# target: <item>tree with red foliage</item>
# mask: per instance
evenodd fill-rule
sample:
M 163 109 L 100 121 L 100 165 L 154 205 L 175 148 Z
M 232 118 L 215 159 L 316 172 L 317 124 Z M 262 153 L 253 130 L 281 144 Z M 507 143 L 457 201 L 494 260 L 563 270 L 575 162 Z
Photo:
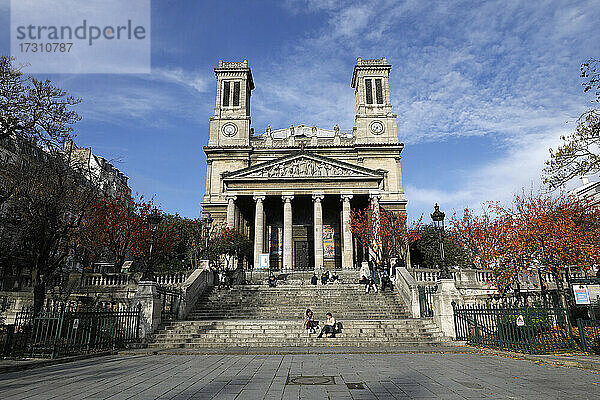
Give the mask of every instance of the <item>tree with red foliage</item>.
M 600 209 L 586 200 L 581 200 L 562 194 L 555 196 L 531 193 L 515 196 L 510 207 L 505 207 L 495 204 L 492 208 L 502 220 L 506 234 L 506 242 L 503 247 L 507 256 L 504 265 L 509 261 L 513 268 L 522 270 L 533 263 L 537 264 L 542 272 L 550 272 L 555 279 L 559 293 L 564 305 L 564 291 L 562 275 L 570 267 L 586 272 L 594 265 L 597 265 L 600 252 Z
M 419 238 L 422 221 L 422 217 L 408 226 L 407 221 L 407 217 L 406 213 L 395 211 L 388 211 L 372 203 L 370 206 L 364 209 L 353 209 L 350 214 L 351 220 L 351 230 L 362 246 L 367 249 L 370 258 L 375 263 L 377 267 L 381 267 L 392 258 L 396 258 L 406 261 L 410 245 Z
M 507 268 L 503 261 L 506 257 L 505 251 L 507 227 L 495 214 L 491 215 L 485 212 L 480 216 L 474 215 L 470 208 L 465 208 L 462 217 L 458 218 L 455 212 L 450 221 L 450 236 L 458 243 L 459 243 L 465 252 L 467 260 L 473 267 L 481 269 L 489 269 L 494 271 L 494 276 L 496 285 L 501 292 L 509 288 L 516 276 L 513 269 Z M 503 268 L 496 268 L 501 265 Z
M 508 207 L 495 203 L 487 205 L 493 216 L 474 217 L 467 208 L 462 219 L 453 218 L 453 231 L 456 238 L 462 243 L 474 264 L 482 268 L 491 268 L 494 273 L 494 281 L 499 291 L 506 292 L 517 280 L 519 275 L 534 264 L 541 273 L 552 273 L 557 283 L 557 288 L 564 304 L 564 291 L 562 276 L 565 270 L 570 267 L 585 271 L 597 264 L 600 250 L 600 209 L 586 201 L 562 194 L 557 196 L 530 193 L 516 196 Z
M 138 200 L 131 196 L 119 196 L 121 197 L 100 198 L 86 218 L 82 229 L 84 242 L 83 246 L 92 259 L 104 258 L 113 261 L 117 267 L 121 266 L 128 257 L 142 258 L 148 250 L 143 248 L 149 244 L 149 231 L 146 220 L 151 208 L 151 202 L 145 202 L 142 197 Z

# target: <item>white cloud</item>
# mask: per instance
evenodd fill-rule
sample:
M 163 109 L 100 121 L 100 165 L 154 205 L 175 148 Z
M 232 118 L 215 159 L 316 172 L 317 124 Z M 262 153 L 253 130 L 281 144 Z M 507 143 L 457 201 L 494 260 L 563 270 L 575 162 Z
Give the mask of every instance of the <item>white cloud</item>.
M 199 92 L 206 92 L 210 89 L 212 89 L 212 80 L 209 80 L 205 75 L 198 72 L 190 72 L 177 67 L 178 68 L 154 68 L 151 75 L 152 79 L 160 80 L 184 86 L 189 87 Z
M 145 74 L 125 76 L 103 76 L 73 75 L 63 79 L 63 86 L 68 80 L 68 86 L 72 94 L 85 100 L 81 106 L 82 116 L 86 119 L 110 122 L 116 124 L 132 124 L 139 125 L 140 121 L 149 126 L 158 127 L 164 127 L 169 125 L 172 117 L 183 118 L 193 122 L 203 122 L 207 120 L 206 116 L 197 110 L 214 101 L 203 95 L 209 88 L 208 79 L 199 72 L 185 70 L 178 67 L 153 69 L 152 74 Z

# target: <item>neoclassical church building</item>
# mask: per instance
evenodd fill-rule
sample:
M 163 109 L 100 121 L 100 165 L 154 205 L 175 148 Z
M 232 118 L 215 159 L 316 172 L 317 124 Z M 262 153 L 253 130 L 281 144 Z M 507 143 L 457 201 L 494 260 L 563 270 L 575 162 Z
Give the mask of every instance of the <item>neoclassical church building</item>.
M 343 132 L 336 126 L 329 129 L 306 125 L 277 129 L 268 126 L 262 134 L 256 134 L 251 126 L 251 93 L 255 86 L 248 62 L 220 62 L 215 71 L 217 82 L 216 107 L 210 122 L 209 144 L 203 148 L 207 158 L 205 195 L 202 204 L 203 213 L 209 212 L 216 221 L 226 221 L 227 225 L 248 235 L 254 241 L 254 265 L 258 267 L 268 259 L 271 269 L 286 270 L 351 269 L 359 267 L 364 255 L 350 229 L 350 209 L 367 207 L 372 202 L 387 210 L 405 212 L 406 201 L 403 190 L 401 172 L 401 153 L 404 145 L 398 142 L 396 120 L 390 100 L 389 77 L 391 67 L 385 58 L 365 60 L 358 58 L 350 81 L 356 97 L 355 126 L 351 132 Z

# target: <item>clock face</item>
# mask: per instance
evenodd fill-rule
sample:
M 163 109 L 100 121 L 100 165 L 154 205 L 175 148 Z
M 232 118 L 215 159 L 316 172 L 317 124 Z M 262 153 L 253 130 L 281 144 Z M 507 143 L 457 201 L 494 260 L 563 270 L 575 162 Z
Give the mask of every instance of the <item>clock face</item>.
M 238 130 L 236 125 L 232 123 L 228 123 L 224 125 L 222 129 L 224 135 L 230 137 L 235 136 Z
M 384 131 L 384 126 L 382 122 L 380 121 L 372 121 L 370 125 L 370 129 L 373 134 L 378 135 L 382 134 Z

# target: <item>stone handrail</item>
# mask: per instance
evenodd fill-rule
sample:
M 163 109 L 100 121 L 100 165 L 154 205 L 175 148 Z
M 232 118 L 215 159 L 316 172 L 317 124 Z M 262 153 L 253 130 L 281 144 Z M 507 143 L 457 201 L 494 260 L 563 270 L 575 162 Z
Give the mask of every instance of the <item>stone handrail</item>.
M 199 296 L 209 287 L 214 285 L 214 273 L 209 269 L 197 269 L 192 272 L 182 285 L 183 294 L 183 298 L 179 308 L 179 313 L 178 318 L 181 319 L 185 318 L 194 306 Z
M 395 284 L 404 301 L 410 308 L 410 313 L 413 318 L 420 318 L 420 303 L 418 291 L 418 286 L 417 282 L 405 267 L 396 267 L 396 280 Z
M 146 281 L 140 283 L 136 293 L 131 302 L 131 307 L 140 307 L 141 311 L 140 328 L 140 338 L 147 340 L 160 325 L 162 322 L 163 300 L 159 292 L 158 284 L 155 282 Z M 214 285 L 214 273 L 208 269 L 195 269 L 181 286 L 181 294 L 177 318 L 184 319 L 194 306 L 199 296 L 210 286 Z

